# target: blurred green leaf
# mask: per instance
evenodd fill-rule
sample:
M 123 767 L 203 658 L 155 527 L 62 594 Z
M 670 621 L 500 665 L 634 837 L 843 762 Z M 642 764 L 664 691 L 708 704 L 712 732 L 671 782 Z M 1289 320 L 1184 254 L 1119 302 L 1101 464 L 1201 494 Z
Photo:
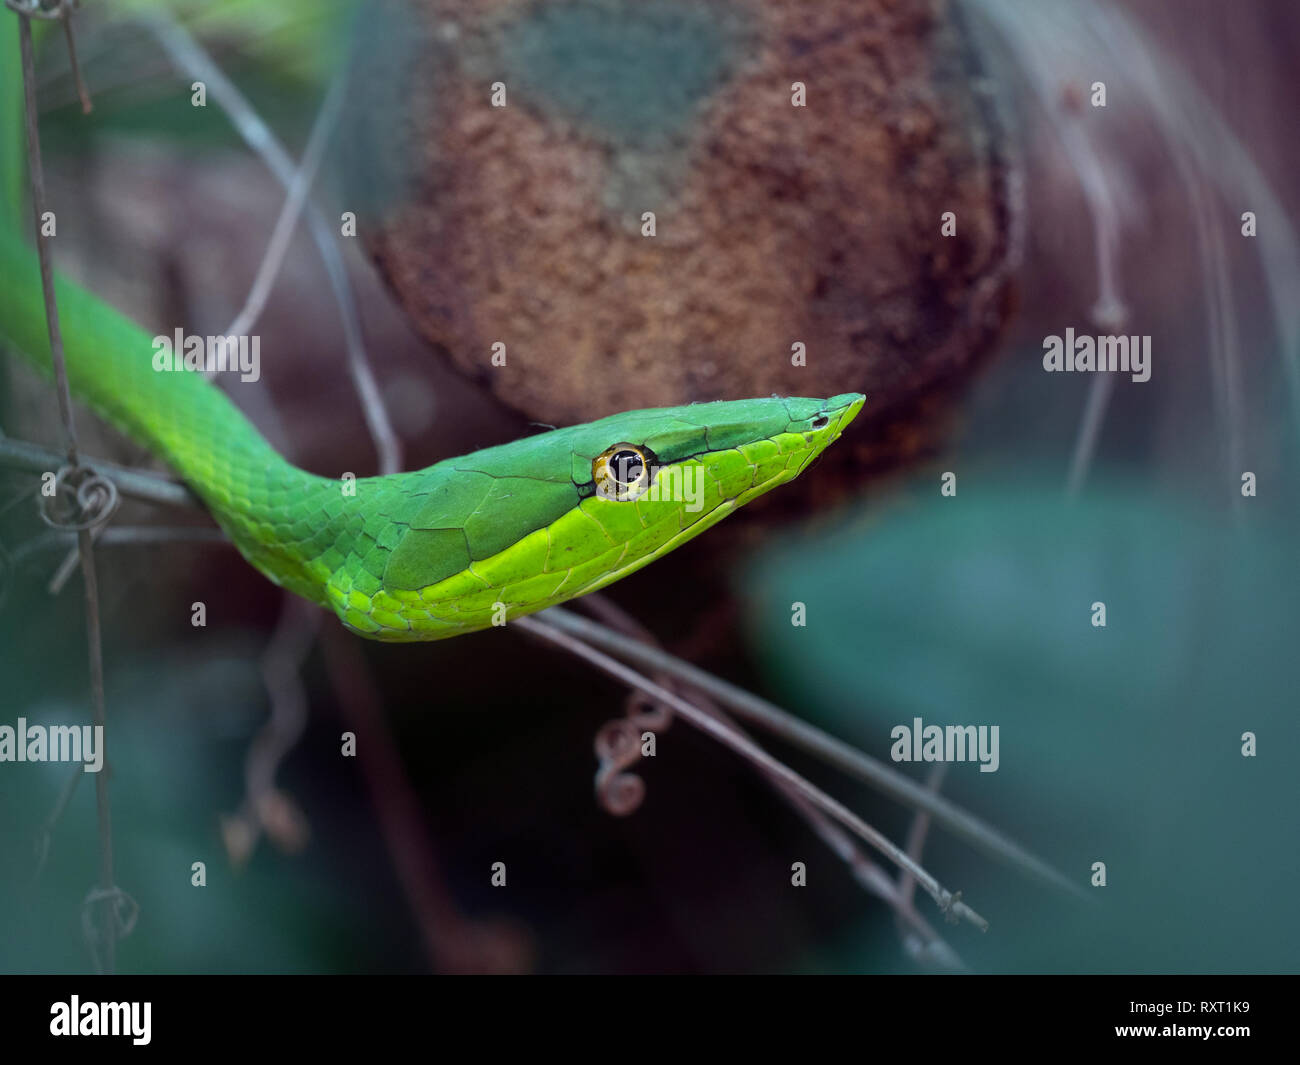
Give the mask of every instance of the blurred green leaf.
M 266 700 L 257 657 L 212 648 L 201 661 L 161 652 L 110 677 L 109 750 L 116 881 L 140 906 L 137 928 L 119 947 L 118 966 L 122 972 L 315 972 L 382 966 L 372 942 L 359 940 L 351 887 L 329 848 L 310 848 L 301 856 L 285 856 L 263 840 L 246 869 L 232 869 L 220 837 L 219 818 L 237 809 L 243 793 L 243 763 L 250 738 L 265 716 Z M 71 770 L 67 764 L 6 763 L 0 781 L 0 972 L 64 972 L 89 971 L 91 959 L 81 939 L 80 906 L 99 873 L 93 774 L 84 774 L 51 840 L 47 862 L 34 893 L 35 840 Z M 19 714 L 44 725 L 84 723 L 85 709 L 50 700 L 4 707 L 3 722 L 13 725 Z M 191 866 L 205 862 L 207 886 L 191 885 Z M 307 808 L 308 818 L 324 816 L 322 810 Z M 292 779 L 292 758 L 281 774 Z
M 827 535 L 780 544 L 756 559 L 743 581 L 751 646 L 790 705 L 879 757 L 889 758 L 891 727 L 910 723 L 999 725 L 1000 769 L 982 774 L 973 763 L 953 767 L 944 790 L 1025 842 L 1087 888 L 1092 862 L 1106 861 L 1109 887 L 1090 890 L 1100 905 L 1093 915 L 1063 914 L 965 851 L 939 845 L 940 862 L 956 862 L 957 887 L 982 883 L 979 902 L 996 927 L 972 952 L 975 965 L 1021 969 L 1295 969 L 1300 923 L 1285 893 L 1300 873 L 1293 822 L 1300 789 L 1290 763 L 1300 744 L 1292 663 L 1300 619 L 1300 583 L 1290 530 L 1255 516 L 1247 500 L 1243 522 L 1123 483 L 1094 481 L 1084 501 L 1064 501 L 1058 481 L 1022 480 L 962 487 L 955 498 L 940 498 L 936 480 L 892 508 L 880 504 Z M 1259 757 L 1242 757 L 1240 736 L 1257 733 Z M 806 603 L 807 627 L 791 626 L 793 602 Z M 1107 627 L 1092 626 L 1091 604 L 1106 603 Z M 901 766 L 918 776 L 929 767 Z

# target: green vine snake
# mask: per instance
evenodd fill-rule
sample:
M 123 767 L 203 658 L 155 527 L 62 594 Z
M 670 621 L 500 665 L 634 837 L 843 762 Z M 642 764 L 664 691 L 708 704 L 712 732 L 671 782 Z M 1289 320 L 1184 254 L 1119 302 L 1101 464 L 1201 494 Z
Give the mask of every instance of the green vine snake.
M 207 507 L 244 557 L 270 580 L 335 612 L 348 630 L 387 642 L 436 640 L 497 625 L 590 592 L 629 575 L 700 534 L 752 499 L 797 476 L 857 415 L 865 399 L 855 392 L 825 400 L 777 397 L 628 412 L 449 459 L 422 470 L 365 478 L 319 476 L 296 468 L 278 453 L 218 388 L 199 372 L 155 369 L 153 336 L 88 291 L 62 278 L 55 285 L 69 382 L 74 394 L 174 468 Z M 49 374 L 51 353 L 36 255 L 17 236 L 16 173 L 3 173 L 6 216 L 0 223 L 0 338 Z M 17 69 L 10 68 L 13 28 L 0 27 L 7 68 L 0 77 L 0 118 L 12 118 L 21 92 Z M 18 132 L 0 121 L 0 132 Z
M 295 467 L 278 454 L 217 386 L 199 372 L 155 370 L 153 336 L 83 288 L 60 278 L 56 287 L 70 386 L 98 413 L 170 464 L 207 506 L 243 556 L 271 581 L 334 611 L 346 628 L 363 636 L 386 641 L 436 640 L 487 628 L 597 590 L 652 563 L 763 493 L 798 476 L 860 411 L 865 397 L 854 392 L 825 400 L 777 397 L 634 411 L 480 450 L 417 471 L 357 479 L 321 477 Z M 51 358 L 36 257 L 10 233 L 0 236 L 0 335 L 48 374 Z

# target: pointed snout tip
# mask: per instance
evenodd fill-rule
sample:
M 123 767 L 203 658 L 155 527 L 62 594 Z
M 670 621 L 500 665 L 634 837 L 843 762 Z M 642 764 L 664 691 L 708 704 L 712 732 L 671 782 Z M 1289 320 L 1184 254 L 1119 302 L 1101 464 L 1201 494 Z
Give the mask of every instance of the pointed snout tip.
M 826 400 L 823 409 L 829 415 L 840 415 L 839 427 L 842 429 L 854 419 L 864 406 L 866 397 L 861 393 L 852 392 L 838 395 Z

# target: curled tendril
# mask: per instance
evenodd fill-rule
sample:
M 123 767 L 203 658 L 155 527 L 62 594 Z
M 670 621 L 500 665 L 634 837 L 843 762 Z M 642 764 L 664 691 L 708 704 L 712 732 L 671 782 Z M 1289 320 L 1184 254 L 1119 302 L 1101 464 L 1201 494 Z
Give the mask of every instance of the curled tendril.
M 603 809 L 616 816 L 625 816 L 635 811 L 644 799 L 646 788 L 641 777 L 626 771 L 640 760 L 643 732 L 665 732 L 673 720 L 673 708 L 655 700 L 638 689 L 628 693 L 624 705 L 624 717 L 609 722 L 600 729 L 595 738 L 595 750 L 599 763 L 595 779 L 596 792 Z M 657 646 L 654 637 L 633 619 L 597 594 L 588 600 L 589 605 L 614 629 L 634 640 Z M 678 688 L 673 677 L 657 672 L 652 679 L 661 687 L 676 694 Z
M 627 770 L 640 761 L 642 733 L 646 731 L 663 731 L 671 724 L 672 711 L 639 692 L 633 692 L 627 697 L 625 717 L 607 722 L 596 734 L 594 748 L 599 763 L 595 778 L 595 791 L 603 809 L 615 816 L 626 816 L 638 809 L 645 797 L 646 787 L 641 777 Z
M 642 778 L 636 774 L 619 770 L 615 764 L 605 763 L 598 769 L 595 782 L 596 791 L 602 807 L 613 816 L 628 816 L 639 808 L 645 797 L 646 787 Z
M 119 505 L 120 497 L 115 483 L 89 467 L 63 466 L 55 476 L 55 491 L 52 496 L 39 495 L 38 511 L 43 522 L 54 529 L 79 532 L 95 528 L 107 522 Z M 73 489 L 70 496 L 67 488 Z
M 595 790 L 601 806 L 614 816 L 627 816 L 639 807 L 644 798 L 646 788 L 640 776 L 626 771 L 640 760 L 640 731 L 630 719 L 620 718 L 606 723 L 596 734 L 594 747 L 599 763 L 595 778 Z
M 593 746 L 597 757 L 602 762 L 618 762 L 630 765 L 634 759 L 639 757 L 638 743 L 639 737 L 629 719 L 616 719 L 606 723 L 597 732 Z
M 641 731 L 663 732 L 670 726 L 673 719 L 672 707 L 656 702 L 643 692 L 638 690 L 629 693 L 625 704 L 628 719 Z M 656 678 L 656 682 L 672 690 L 671 681 L 665 683 L 666 678 Z
M 129 936 L 134 929 L 140 912 L 139 905 L 134 898 L 114 884 L 108 889 L 96 887 L 90 890 L 83 901 L 81 909 L 81 919 L 83 935 L 95 960 L 97 968 L 101 968 L 99 948 L 102 938 L 96 927 L 92 916 L 94 907 L 98 904 L 107 901 L 111 902 L 111 917 L 114 940 L 120 940 Z

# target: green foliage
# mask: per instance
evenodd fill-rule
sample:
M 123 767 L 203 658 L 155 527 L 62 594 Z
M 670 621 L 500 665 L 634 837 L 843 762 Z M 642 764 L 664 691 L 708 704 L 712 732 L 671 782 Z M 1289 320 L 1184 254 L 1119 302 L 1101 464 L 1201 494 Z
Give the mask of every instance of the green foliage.
M 271 5 L 257 0 L 180 0 L 121 0 L 114 4 L 114 15 L 170 13 L 202 40 L 238 40 L 242 52 L 259 63 L 277 69 L 284 78 L 310 84 L 326 83 L 345 56 L 347 41 L 339 32 L 346 20 L 359 10 L 357 0 L 284 0 Z
M 270 5 L 231 0 L 220 3 L 171 3 L 164 0 L 134 0 L 114 7 L 110 24 L 96 23 L 97 35 L 83 38 L 81 65 L 96 108 L 88 118 L 69 99 L 68 106 L 51 108 L 48 98 L 42 105 L 42 142 L 48 153 L 83 153 L 96 137 L 156 138 L 192 150 L 244 150 L 243 143 L 213 98 L 203 110 L 191 106 L 191 77 L 171 69 L 162 46 L 143 23 L 123 21 L 130 14 L 167 14 L 183 25 L 247 97 L 267 125 L 292 144 L 295 138 L 290 131 L 308 129 L 330 80 L 345 62 L 354 0 L 306 0 Z M 51 53 L 63 48 L 62 34 L 51 34 L 38 42 L 38 65 L 64 69 L 66 58 Z M 133 68 L 137 64 L 149 73 L 141 80 Z
M 251 648 L 225 644 L 192 661 L 168 649 L 114 671 L 109 687 L 109 757 L 117 882 L 140 904 L 136 931 L 119 946 L 120 972 L 309 972 L 380 967 L 382 947 L 364 945 L 350 899 L 366 872 L 334 848 L 311 848 L 299 857 L 284 856 L 263 840 L 246 870 L 232 869 L 218 833 L 217 813 L 235 811 L 241 798 L 245 751 L 265 712 L 266 697 Z M 62 763 L 6 763 L 0 805 L 0 972 L 82 972 L 90 967 L 78 917 L 83 899 L 94 883 L 98 866 L 93 774 L 83 774 L 69 806 L 51 838 L 47 863 L 34 889 L 35 839 L 72 770 Z M 55 695 L 9 707 L 2 720 L 12 726 L 21 712 L 33 724 L 84 724 L 82 663 L 66 669 L 73 701 L 64 703 Z M 191 885 L 191 866 L 205 862 L 207 887 Z M 66 652 L 72 660 L 83 659 L 85 649 L 73 638 Z M 294 780 L 292 760 L 283 773 Z
M 951 886 L 968 889 L 995 924 L 987 939 L 965 948 L 974 965 L 1018 969 L 1293 969 L 1300 924 L 1284 890 L 1300 873 L 1291 824 L 1298 794 L 1290 757 L 1300 746 L 1291 663 L 1300 620 L 1300 582 L 1292 543 L 1246 507 L 1243 521 L 1117 482 L 1099 484 L 1075 505 L 1062 499 L 1059 481 L 1024 480 L 962 485 L 958 497 L 940 498 L 937 477 L 904 504 L 883 509 L 812 541 L 788 542 L 761 555 L 745 578 L 751 641 L 788 704 L 878 757 L 889 758 L 892 726 L 910 723 L 1000 725 L 1001 765 L 996 773 L 979 773 L 975 764 L 953 765 L 944 790 L 1030 846 L 1091 892 L 1098 904 L 1090 914 L 1065 908 L 938 837 L 926 856 L 954 867 Z M 1088 887 L 1094 861 L 1106 862 L 1109 887 Z M 807 628 L 791 627 L 791 602 L 807 604 Z M 1259 757 L 1242 757 L 1242 733 L 1258 734 Z M 857 953 L 853 967 L 883 965 L 886 954 Z M 1106 603 L 1107 627 L 1092 625 L 1092 603 Z

